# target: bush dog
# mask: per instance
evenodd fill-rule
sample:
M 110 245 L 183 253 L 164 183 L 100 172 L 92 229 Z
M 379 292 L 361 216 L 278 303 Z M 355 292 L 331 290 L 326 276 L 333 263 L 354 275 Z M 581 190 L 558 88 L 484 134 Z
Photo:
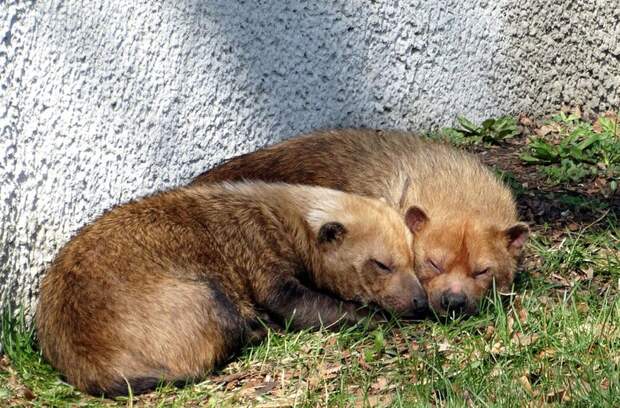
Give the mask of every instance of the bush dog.
M 262 338 L 265 330 L 260 318 L 296 329 L 355 323 L 368 314 L 359 304 L 374 304 L 401 315 L 414 316 L 427 307 L 426 295 L 414 273 L 414 262 L 410 248 L 419 217 L 415 208 L 403 216 L 381 201 L 323 188 L 257 183 L 228 183 L 182 188 L 157 194 L 114 208 L 83 229 L 61 250 L 42 282 L 36 318 L 38 339 L 44 356 L 75 386 L 92 394 L 112 396 L 126 394 L 130 385 L 134 394 L 150 390 L 161 381 L 182 382 L 199 378 L 248 342 Z
M 450 309 L 452 313 L 475 314 L 480 300 L 494 285 L 501 291 L 509 290 L 516 272 L 516 260 L 530 232 L 526 224 L 518 222 L 515 202 L 508 188 L 474 156 L 450 146 L 403 132 L 362 129 L 343 129 L 317 132 L 283 142 L 261 150 L 234 158 L 197 177 L 192 184 L 239 179 L 288 182 L 322 186 L 371 197 L 382 198 L 403 213 L 412 207 L 416 209 L 416 229 L 413 248 L 417 274 L 428 294 L 431 307 L 437 315 L 446 315 Z

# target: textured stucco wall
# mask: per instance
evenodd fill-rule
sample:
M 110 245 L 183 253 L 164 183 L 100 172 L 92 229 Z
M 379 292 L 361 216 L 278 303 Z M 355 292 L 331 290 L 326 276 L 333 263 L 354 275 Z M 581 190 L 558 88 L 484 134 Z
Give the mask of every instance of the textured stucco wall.
M 160 189 L 180 184 L 225 158 L 300 132 L 321 127 L 350 125 L 421 129 L 451 122 L 459 112 L 476 119 L 503 113 L 542 113 L 557 109 L 562 103 L 575 103 L 597 111 L 619 106 L 620 71 L 620 7 L 617 0 L 377 1 L 307 2 L 295 1 L 138 1 L 104 0 L 89 3 L 75 0 L 30 2 L 0 1 L 0 305 L 10 300 L 32 306 L 41 272 L 60 247 L 82 225 L 112 205 Z

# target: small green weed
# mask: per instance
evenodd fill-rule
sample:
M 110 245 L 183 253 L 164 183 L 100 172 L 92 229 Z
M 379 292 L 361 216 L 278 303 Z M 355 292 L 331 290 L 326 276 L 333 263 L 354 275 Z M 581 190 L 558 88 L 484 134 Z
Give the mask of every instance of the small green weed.
M 617 117 L 612 118 L 600 116 L 594 126 L 573 114 L 569 115 L 562 113 L 553 117 L 546 127 L 549 132 L 530 141 L 528 151 L 521 155 L 521 159 L 527 164 L 544 165 L 542 170 L 554 184 L 569 182 L 577 183 L 589 178 L 597 177 L 606 179 L 609 183 L 609 191 L 617 191 L 620 174 L 620 140 Z M 554 135 L 560 136 L 554 139 Z
M 440 131 L 436 138 L 445 139 L 457 145 L 485 143 L 483 144 L 498 144 L 505 140 L 515 136 L 519 133 L 515 117 L 504 116 L 497 118 L 491 118 L 484 121 L 479 125 L 461 116 L 457 116 L 458 127 L 445 128 Z

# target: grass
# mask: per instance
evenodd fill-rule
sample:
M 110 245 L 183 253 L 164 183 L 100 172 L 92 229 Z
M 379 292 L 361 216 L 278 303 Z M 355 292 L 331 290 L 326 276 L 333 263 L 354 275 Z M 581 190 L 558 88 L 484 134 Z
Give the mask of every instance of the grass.
M 145 396 L 104 400 L 84 396 L 59 380 L 57 373 L 42 360 L 36 348 L 32 333 L 22 319 L 3 317 L 2 342 L 10 364 L 0 371 L 0 406 L 15 403 L 36 406 L 91 406 L 136 404 L 179 407 L 203 404 L 210 406 L 351 406 L 538 406 L 542 404 L 582 406 L 620 406 L 620 299 L 618 292 L 620 282 L 620 226 L 613 216 L 596 225 L 577 231 L 565 231 L 553 240 L 542 231 L 533 237 L 513 296 L 503 299 L 496 297 L 488 300 L 479 316 L 458 321 L 409 323 L 396 321 L 372 331 L 354 327 L 334 333 L 324 331 L 281 334 L 272 332 L 262 344 L 245 350 L 220 372 L 205 381 L 179 389 L 167 386 Z
M 421 407 L 428 406 L 576 406 L 620 406 L 620 225 L 615 208 L 603 198 L 593 199 L 569 195 L 559 195 L 553 199 L 562 200 L 574 213 L 590 208 L 602 217 L 578 223 L 538 225 L 527 247 L 513 293 L 488 299 L 477 317 L 446 322 L 426 321 L 412 323 L 395 320 L 375 330 L 359 327 L 333 332 L 270 333 L 261 344 L 245 349 L 227 365 L 201 382 L 181 388 L 165 386 L 147 395 L 109 400 L 86 396 L 60 380 L 59 376 L 41 357 L 36 347 L 36 341 L 24 318 L 5 311 L 0 335 L 4 356 L 0 358 L 0 406 L 145 406 L 168 407 L 203 406 L 217 407 L 240 406 L 332 406 L 336 407 L 367 406 Z M 505 171 L 497 171 L 518 195 L 527 195 L 528 187 L 519 182 L 520 175 Z M 503 129 L 510 125 L 487 122 L 487 129 Z M 573 124 L 577 121 L 565 116 L 564 120 Z M 537 172 L 541 166 L 529 167 Z

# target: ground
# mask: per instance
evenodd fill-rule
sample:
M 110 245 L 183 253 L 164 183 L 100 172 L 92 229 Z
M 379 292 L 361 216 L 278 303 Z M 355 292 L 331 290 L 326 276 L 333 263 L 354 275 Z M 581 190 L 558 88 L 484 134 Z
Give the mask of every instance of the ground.
M 459 127 L 432 135 L 474 151 L 514 189 L 522 219 L 531 225 L 533 233 L 523 257 L 513 293 L 493 296 L 486 301 L 479 316 L 448 322 L 404 322 L 396 320 L 374 331 L 359 327 L 335 332 L 271 333 L 262 344 L 246 349 L 225 367 L 202 382 L 181 388 L 165 386 L 150 394 L 113 401 L 85 396 L 61 381 L 55 372 L 40 359 L 32 333 L 25 329 L 20 319 L 4 318 L 1 326 L 6 355 L 0 357 L 0 405 L 47 406 L 262 406 L 539 406 L 543 405 L 620 406 L 620 199 L 617 183 L 620 172 L 620 135 L 615 114 L 608 113 L 598 118 L 585 118 L 575 109 L 538 122 L 524 116 L 514 119 L 502 118 L 479 125 L 461 121 Z

